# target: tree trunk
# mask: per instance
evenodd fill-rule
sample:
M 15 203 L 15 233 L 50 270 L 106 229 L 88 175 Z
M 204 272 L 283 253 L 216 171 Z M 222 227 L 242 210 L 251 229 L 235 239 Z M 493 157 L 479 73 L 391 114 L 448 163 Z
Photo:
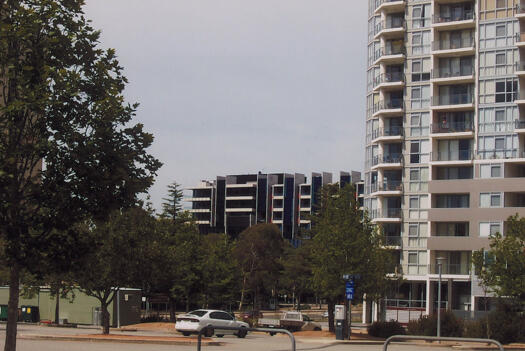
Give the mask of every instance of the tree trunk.
M 175 299 L 171 296 L 169 296 L 169 302 L 170 318 L 170 322 L 176 322 L 175 305 Z
M 333 333 L 335 332 L 334 317 L 335 304 L 333 300 L 332 299 L 328 299 L 327 301 L 328 309 L 328 317 L 329 331 Z
M 245 292 L 246 278 L 246 274 L 244 274 L 243 277 L 243 281 L 242 285 L 240 301 L 239 306 L 239 311 L 242 311 L 242 307 L 243 305 Z
M 60 290 L 59 288 L 55 291 L 56 297 L 55 315 L 55 324 L 59 324 L 59 318 L 60 300 Z
M 19 285 L 20 271 L 18 265 L 14 264 L 10 269 L 9 289 L 8 312 L 8 318 L 7 322 L 5 344 L 4 351 L 16 351 L 16 344 L 17 326 L 18 316 L 19 290 Z
M 110 315 L 107 308 L 108 306 L 106 302 L 102 302 L 101 304 L 102 316 L 102 328 L 103 326 L 102 334 L 107 335 L 109 334 L 110 330 Z

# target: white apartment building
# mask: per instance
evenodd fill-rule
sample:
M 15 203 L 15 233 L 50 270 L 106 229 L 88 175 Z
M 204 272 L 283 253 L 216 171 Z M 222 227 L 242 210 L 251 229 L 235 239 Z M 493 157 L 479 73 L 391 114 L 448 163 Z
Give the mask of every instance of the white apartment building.
M 509 215 L 525 214 L 525 32 L 525 1 L 511 0 L 368 0 L 368 47 L 365 184 L 365 205 L 372 220 L 383 228 L 386 236 L 385 242 L 396 251 L 400 266 L 393 267 L 392 273 L 404 276 L 405 284 L 385 298 L 382 318 L 397 319 L 403 322 L 437 310 L 438 263 L 442 268 L 442 307 L 467 316 L 490 307 L 490 296 L 479 285 L 471 263 L 471 252 L 488 247 L 490 233 L 505 232 L 505 222 Z M 378 310 L 369 306 L 365 314 L 365 320 L 379 318 Z

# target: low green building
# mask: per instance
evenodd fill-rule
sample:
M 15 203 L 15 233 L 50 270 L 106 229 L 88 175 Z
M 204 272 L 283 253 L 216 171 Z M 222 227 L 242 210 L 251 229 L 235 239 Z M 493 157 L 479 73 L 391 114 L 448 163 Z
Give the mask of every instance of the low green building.
M 70 323 L 89 325 L 101 325 L 101 319 L 100 304 L 97 299 L 86 295 L 79 290 L 74 290 L 74 300 L 60 298 L 59 318 Z M 108 308 L 110 315 L 111 326 L 114 327 L 135 324 L 140 322 L 141 312 L 141 289 L 121 288 Z M 27 306 L 38 307 L 40 321 L 54 321 L 56 303 L 56 299 L 51 296 L 50 289 L 43 287 L 33 297 L 29 299 L 21 297 L 19 301 L 19 308 Z M 9 296 L 9 286 L 0 287 L 0 305 L 7 305 Z

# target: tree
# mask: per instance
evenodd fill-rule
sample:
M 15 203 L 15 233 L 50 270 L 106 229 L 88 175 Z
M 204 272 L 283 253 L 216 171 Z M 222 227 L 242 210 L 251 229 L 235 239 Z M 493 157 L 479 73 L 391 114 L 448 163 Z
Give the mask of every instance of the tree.
M 236 266 L 232 256 L 232 250 L 233 246 L 226 234 L 208 234 L 202 238 L 202 282 L 203 306 L 207 308 L 209 305 L 223 308 L 228 302 L 233 300 L 236 291 L 238 274 Z
M 482 284 L 500 297 L 510 297 L 521 304 L 525 304 L 525 217 L 520 218 L 517 214 L 507 219 L 505 236 L 499 233 L 490 236 L 490 249 L 486 251 L 482 249 L 473 253 L 473 261 Z
M 312 290 L 312 283 L 311 279 L 312 275 L 312 270 L 309 247 L 305 245 L 295 248 L 288 244 L 285 249 L 282 261 L 282 269 L 280 280 L 280 285 L 291 295 L 295 297 L 294 304 L 297 304 L 297 309 L 300 310 L 301 299 L 304 293 Z
M 283 252 L 283 247 L 284 243 L 279 229 L 274 224 L 258 224 L 248 228 L 241 233 L 237 242 L 234 248 L 233 253 L 240 271 L 242 280 L 241 295 L 239 306 L 239 310 L 241 310 L 244 302 L 245 294 L 251 292 L 252 296 L 252 304 L 255 309 L 260 308 L 260 304 L 259 297 L 265 287 L 276 289 L 279 275 L 281 268 L 279 262 Z
M 17 311 L 21 270 L 35 268 L 50 249 L 70 256 L 81 256 L 75 245 L 67 247 L 68 237 L 75 238 L 73 224 L 92 218 L 96 221 L 106 218 L 113 209 L 129 207 L 137 203 L 137 194 L 146 191 L 151 184 L 160 163 L 145 151 L 153 141 L 152 135 L 144 132 L 141 124 L 129 125 L 137 106 L 125 104 L 122 92 L 127 81 L 113 51 L 97 49 L 99 33 L 90 26 L 82 11 L 83 0 L 0 0 L 0 207 L 0 235 L 5 245 L 5 255 L 9 271 L 10 290 L 5 350 L 16 351 Z
M 108 307 L 114 299 L 120 288 L 133 283 L 142 267 L 151 264 L 143 254 L 150 242 L 156 240 L 156 220 L 151 213 L 137 207 L 122 211 L 114 211 L 107 221 L 95 224 L 95 228 L 85 235 L 92 235 L 96 249 L 84 257 L 83 267 L 75 272 L 75 276 L 82 291 L 89 296 L 95 297 L 101 303 L 103 334 L 109 334 L 110 321 Z
M 355 299 L 359 299 L 365 294 L 369 296 L 378 296 L 384 291 L 384 287 L 387 283 L 387 274 L 390 261 L 390 254 L 383 247 L 379 233 L 370 223 L 360 210 L 356 199 L 354 186 L 350 185 L 340 188 L 338 184 L 322 186 L 321 195 L 321 204 L 319 210 L 312 217 L 312 239 L 308 244 L 312 253 L 313 284 L 320 295 L 328 300 L 329 324 L 329 330 L 334 332 L 334 323 L 333 314 L 335 303 L 343 299 L 345 283 L 343 279 L 344 274 L 360 276 L 355 288 Z
M 168 196 L 162 200 L 164 201 L 162 204 L 163 211 L 162 216 L 171 219 L 174 223 L 178 219 L 182 212 L 182 203 L 183 193 L 180 186 L 177 182 L 172 182 L 168 187 Z

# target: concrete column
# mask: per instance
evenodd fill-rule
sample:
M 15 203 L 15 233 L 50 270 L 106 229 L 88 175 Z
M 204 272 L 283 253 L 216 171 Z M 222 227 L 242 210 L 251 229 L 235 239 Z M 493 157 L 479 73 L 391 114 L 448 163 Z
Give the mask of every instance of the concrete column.
M 429 315 L 433 313 L 434 295 L 434 283 L 429 279 L 427 280 L 426 299 L 426 314 Z
M 447 284 L 447 299 L 448 301 L 447 306 L 447 310 L 451 311 L 452 310 L 453 298 L 452 289 L 453 291 L 452 285 L 453 287 L 453 283 L 452 279 L 448 279 Z

